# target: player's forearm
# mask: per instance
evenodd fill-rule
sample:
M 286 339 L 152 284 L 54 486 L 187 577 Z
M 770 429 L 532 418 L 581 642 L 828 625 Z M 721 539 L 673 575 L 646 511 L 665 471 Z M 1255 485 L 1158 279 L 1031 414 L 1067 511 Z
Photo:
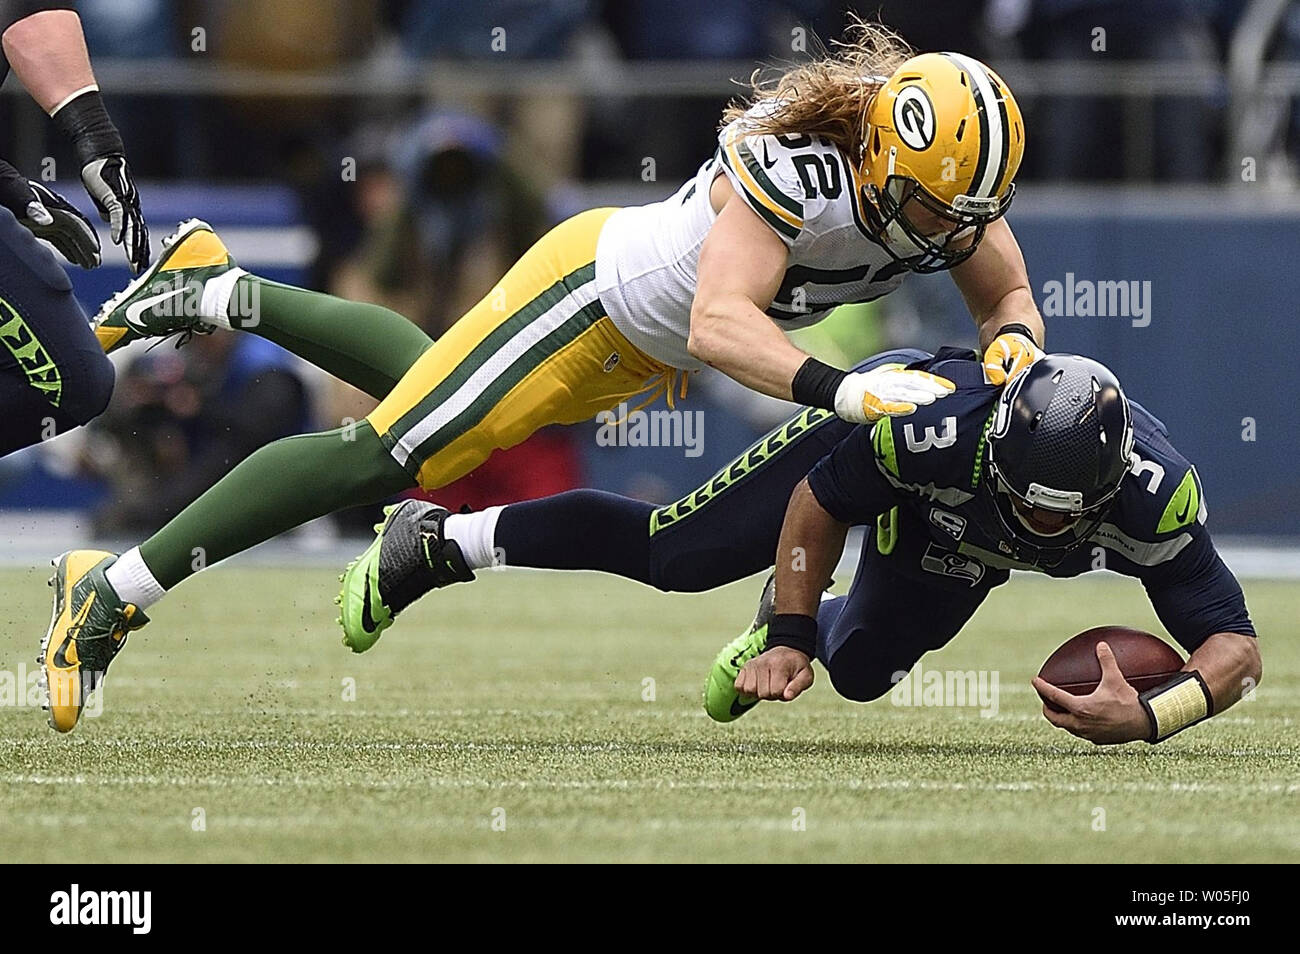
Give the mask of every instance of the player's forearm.
M 1022 325 L 1030 330 L 1036 343 L 1041 347 L 1045 342 L 1045 326 L 1028 287 L 1020 287 L 1008 292 L 988 313 L 981 317 L 977 316 L 980 350 L 984 351 L 1005 326 L 1016 324 Z
M 796 614 L 815 618 L 823 591 L 829 582 L 842 551 L 848 527 L 834 518 L 822 508 L 805 479 L 796 488 L 792 494 L 780 535 L 776 560 L 776 590 L 775 613 L 780 614 Z
M 1213 699 L 1215 715 L 1229 708 L 1259 684 L 1262 671 L 1262 664 L 1256 638 L 1239 633 L 1218 633 L 1210 637 L 1192 653 L 1184 666 L 1184 671 L 1196 670 L 1200 673 Z
M 1019 324 L 1029 329 L 1038 345 L 1045 346 L 1044 325 L 1034 301 L 1028 274 L 1020 248 L 1005 219 L 1000 219 L 989 226 L 977 251 L 966 261 L 954 268 L 950 274 L 962 295 L 979 331 L 979 347 L 983 352 L 1006 325 Z
M 792 345 L 778 327 L 749 300 L 738 294 L 718 299 L 697 302 L 692 311 L 688 349 L 693 356 L 755 391 L 786 400 L 792 400 L 792 381 L 809 356 Z
M 2 35 L 3 50 L 12 68 L 32 97 L 47 113 L 51 113 L 74 93 L 93 85 L 95 81 L 79 17 L 73 10 L 47 10 L 35 13 L 12 24 Z

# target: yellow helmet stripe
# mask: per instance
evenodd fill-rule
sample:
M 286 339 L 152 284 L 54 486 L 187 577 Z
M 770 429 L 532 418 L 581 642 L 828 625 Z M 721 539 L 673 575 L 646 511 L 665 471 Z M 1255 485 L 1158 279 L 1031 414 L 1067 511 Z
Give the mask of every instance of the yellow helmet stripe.
M 957 53 L 944 53 L 947 57 L 966 73 L 971 82 L 971 91 L 979 114 L 980 144 L 979 160 L 972 178 L 970 195 L 982 198 L 994 197 L 1008 161 L 1010 142 L 1007 127 L 1005 106 L 993 86 L 983 65 L 970 57 Z

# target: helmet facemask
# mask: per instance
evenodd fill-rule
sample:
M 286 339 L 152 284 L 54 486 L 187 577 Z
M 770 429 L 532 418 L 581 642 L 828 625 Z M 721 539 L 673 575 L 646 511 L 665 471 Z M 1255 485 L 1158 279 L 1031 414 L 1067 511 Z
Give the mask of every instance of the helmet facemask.
M 1043 387 L 1055 387 L 1065 373 L 1067 356 L 1048 356 L 1007 384 L 999 397 L 987 444 L 987 493 L 1003 539 L 1014 546 L 1017 558 L 1033 564 L 1051 566 L 1094 535 L 1113 507 L 1129 468 L 1134 439 L 1130 406 L 1109 371 L 1099 366 L 1065 393 L 1066 405 L 1053 397 L 1044 402 Z M 1051 408 L 1079 408 L 1085 412 L 1071 426 L 1078 440 L 1057 440 L 1046 450 L 1031 442 L 1055 417 L 1058 436 L 1062 434 L 1060 413 Z M 1093 460 L 1100 467 L 1091 478 L 1081 475 L 1070 481 L 1054 464 L 1063 453 Z M 1101 426 L 1097 404 L 1089 405 L 1079 390 L 1081 385 L 1094 401 L 1107 401 L 1104 415 L 1110 423 Z M 1045 479 L 1073 484 L 1079 489 L 1059 489 L 1041 481 Z M 1095 434 L 1096 456 L 1082 449 L 1090 444 L 1086 434 Z M 1096 375 L 1108 376 L 1104 388 Z M 1067 411 L 1067 420 L 1079 412 Z
M 866 185 L 868 205 L 875 213 L 873 223 L 891 256 L 904 263 L 912 272 L 929 273 L 947 270 L 963 262 L 975 252 L 988 225 L 1005 214 L 1014 194 L 1014 184 L 1010 184 L 1001 199 L 984 199 L 960 195 L 949 205 L 933 197 L 912 177 L 890 173 L 882 190 L 870 184 Z
M 993 461 L 990 451 L 989 475 L 993 508 L 1003 533 L 1018 549 L 1017 556 L 1034 565 L 1054 566 L 1070 552 L 1092 537 L 1111 510 L 1120 487 L 1119 483 L 1102 502 L 1086 509 L 1082 508 L 1082 494 L 1056 490 L 1032 482 L 1026 494 L 1020 494 L 1010 485 Z M 1058 515 L 1062 520 L 1060 528 L 1050 531 L 1031 523 L 1036 514 Z

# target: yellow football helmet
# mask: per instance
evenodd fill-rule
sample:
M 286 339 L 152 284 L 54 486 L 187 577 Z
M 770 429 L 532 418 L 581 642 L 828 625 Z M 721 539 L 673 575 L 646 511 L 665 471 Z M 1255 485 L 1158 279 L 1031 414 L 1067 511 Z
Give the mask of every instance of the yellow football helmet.
M 960 53 L 926 53 L 909 59 L 889 77 L 875 95 L 865 117 L 861 181 L 876 227 L 891 254 L 917 272 L 940 271 L 954 266 L 973 254 L 987 225 L 1005 214 L 1014 194 L 1014 179 L 1024 153 L 1024 129 L 1020 109 L 1005 82 L 984 64 Z

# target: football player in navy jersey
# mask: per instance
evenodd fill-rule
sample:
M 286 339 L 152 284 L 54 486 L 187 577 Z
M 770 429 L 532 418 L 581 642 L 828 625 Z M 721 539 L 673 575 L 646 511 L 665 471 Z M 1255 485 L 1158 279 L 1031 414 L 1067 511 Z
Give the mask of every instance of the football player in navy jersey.
M 1240 586 L 1219 557 L 1205 528 L 1206 510 L 1196 469 L 1172 447 L 1163 423 L 1126 397 L 1113 375 L 1098 362 L 1072 355 L 1046 356 L 999 390 L 987 385 L 974 362 L 944 352 L 922 365 L 943 370 L 958 387 L 949 402 L 902 422 L 852 430 L 794 489 L 780 533 L 773 594 L 754 625 L 720 655 L 709 678 L 706 701 L 710 716 L 727 722 L 759 699 L 792 700 L 812 682 L 811 657 L 821 658 L 840 694 L 857 701 L 875 698 L 890 690 L 896 672 L 910 670 L 920 656 L 949 642 L 1013 567 L 1060 577 L 1077 576 L 1098 566 L 1141 580 L 1160 620 L 1190 657 L 1178 678 L 1140 695 L 1121 676 L 1109 647 L 1097 647 L 1104 680 L 1095 693 L 1079 698 L 1037 679 L 1034 687 L 1062 713 L 1044 705 L 1044 714 L 1052 723 L 1099 744 L 1162 739 L 1233 704 L 1260 677 L 1260 657 Z M 821 596 L 850 524 L 875 524 L 848 597 L 822 601 Z M 1161 700 L 1184 700 L 1173 714 Z
M 820 659 L 838 693 L 857 702 L 878 698 L 925 653 L 949 642 L 1013 568 L 1072 578 L 1099 566 L 1141 580 L 1162 623 L 1190 656 L 1182 675 L 1140 697 L 1123 679 L 1107 646 L 1097 652 L 1106 677 L 1096 693 L 1078 698 L 1038 680 L 1037 690 L 1066 712 L 1043 711 L 1052 723 L 1099 744 L 1161 738 L 1232 705 L 1260 677 L 1260 658 L 1241 588 L 1219 557 L 1204 524 L 1207 512 L 1196 470 L 1172 447 L 1162 422 L 1126 397 L 1112 373 L 1095 361 L 1072 355 L 1047 355 L 1001 387 L 990 384 L 975 352 L 947 348 L 934 356 L 910 349 L 877 355 L 858 366 L 861 371 L 893 365 L 929 370 L 955 383 L 954 394 L 907 417 L 856 426 L 820 409 L 808 408 L 762 439 L 692 494 L 664 507 L 589 489 L 448 518 L 435 558 L 462 580 L 504 558 L 514 567 L 604 570 L 669 591 L 705 591 L 777 564 L 753 624 L 719 653 L 706 682 L 705 706 L 716 721 L 732 721 L 764 699 L 791 701 L 813 683 L 812 658 Z M 869 528 L 852 588 L 845 597 L 822 597 L 851 525 Z M 1184 698 L 1177 720 L 1156 724 L 1163 692 Z
M 0 457 L 92 420 L 108 405 L 115 374 L 72 291 L 72 286 L 57 257 L 35 239 L 44 239 L 70 262 L 91 269 L 101 262 L 100 242 L 94 227 L 77 209 L 43 182 L 28 179 L 13 166 L 0 158 L 0 352 L 0 401 L 5 413 L 0 425 Z M 137 273 L 149 264 L 148 234 L 119 134 L 107 112 L 91 67 L 75 4 L 51 0 L 0 0 L 0 83 L 12 72 L 73 146 L 82 183 L 110 228 L 112 240 L 122 246 L 130 269 Z

